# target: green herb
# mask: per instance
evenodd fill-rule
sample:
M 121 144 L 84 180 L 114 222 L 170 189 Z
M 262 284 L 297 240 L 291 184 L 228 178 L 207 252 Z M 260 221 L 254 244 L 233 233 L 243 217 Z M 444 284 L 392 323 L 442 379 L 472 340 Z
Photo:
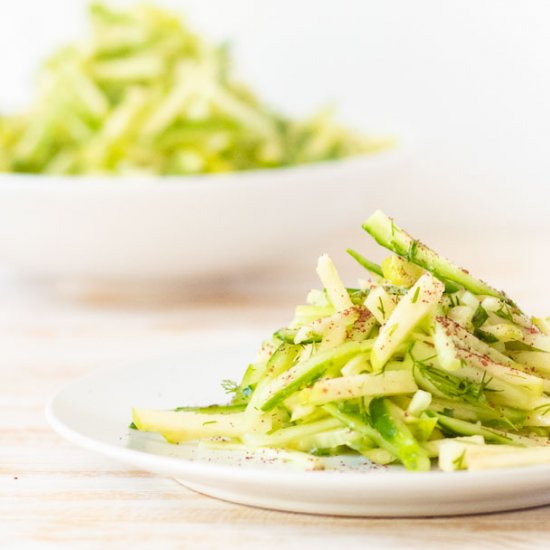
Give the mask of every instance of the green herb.
M 392 285 L 385 284 L 379 286 L 386 291 L 389 294 L 393 296 L 402 296 L 406 295 L 409 291 L 409 289 L 405 287 L 403 287 Z
M 354 305 L 363 305 L 365 300 L 369 294 L 369 290 L 365 289 L 355 289 L 347 288 L 348 295 L 349 295 L 351 300 Z
M 290 344 L 294 344 L 295 338 L 298 332 L 298 329 L 281 328 L 273 334 L 273 337 L 285 343 Z M 320 342 L 322 339 L 321 335 L 315 333 L 311 333 L 309 337 L 303 340 L 301 340 L 300 345 L 309 344 L 316 342 Z
M 491 334 L 478 328 L 474 330 L 474 335 L 482 341 L 489 344 L 498 342 L 498 338 Z
M 466 450 L 464 450 L 460 456 L 453 460 L 453 465 L 454 465 L 456 469 L 463 469 L 466 467 L 465 462 L 465 454 Z
M 383 273 L 381 267 L 377 264 L 369 260 L 363 256 L 359 253 L 352 249 L 347 249 L 346 252 L 353 258 L 363 267 L 368 271 L 382 277 Z
M 379 305 L 377 308 L 381 313 L 383 318 L 385 319 L 386 316 L 385 311 L 384 305 L 381 297 L 379 297 Z
M 420 287 L 417 287 L 413 296 L 411 300 L 412 303 L 416 303 L 418 299 L 420 290 Z
M 321 457 L 326 457 L 333 456 L 337 453 L 339 449 L 337 448 L 333 449 L 327 448 L 314 448 L 310 450 L 310 454 L 314 456 Z
M 503 319 L 513 322 L 513 316 L 508 307 L 506 307 L 503 303 L 502 306 L 494 314 Z
M 440 277 L 440 279 L 445 285 L 445 291 L 447 294 L 451 294 L 455 293 L 459 291 L 461 287 L 456 283 L 444 277 Z
M 389 336 L 392 336 L 394 334 L 398 327 L 398 323 L 395 323 L 391 328 L 389 331 Z
M 489 388 L 488 385 L 490 384 L 494 377 L 488 377 L 487 373 L 488 372 L 484 371 L 482 377 L 482 379 L 479 383 L 481 391 L 492 392 L 498 392 L 502 390 L 500 390 Z
M 418 241 L 417 240 L 413 240 L 408 251 L 407 256 L 407 260 L 414 263 L 416 257 L 418 245 Z
M 486 379 L 485 372 L 480 382 L 463 379 L 449 373 L 417 361 L 414 368 L 418 368 L 421 378 L 417 381 L 422 388 L 424 380 L 425 380 L 435 387 L 444 395 L 452 399 L 462 399 L 468 402 L 476 404 L 486 402 L 485 391 L 494 391 L 487 388 L 493 378 Z M 424 388 L 430 392 L 430 386 Z
M 477 329 L 483 325 L 488 318 L 489 316 L 485 309 L 479 304 L 476 310 L 472 319 L 472 325 Z
M 192 406 L 184 406 L 178 407 L 173 410 L 176 412 L 193 412 L 203 414 L 229 414 L 243 411 L 247 406 L 244 404 L 233 404 L 223 405 L 214 404 L 206 406 L 200 406 L 196 407 Z
M 222 380 L 221 385 L 224 391 L 228 394 L 237 392 L 239 388 L 239 384 L 238 384 L 234 381 L 229 379 L 226 379 Z
M 545 416 L 550 413 L 550 404 L 545 404 L 537 407 L 534 410 L 538 411 L 541 415 Z
M 460 305 L 460 301 L 458 295 L 456 294 L 450 294 L 448 295 L 451 302 L 451 306 L 454 307 L 458 306 Z

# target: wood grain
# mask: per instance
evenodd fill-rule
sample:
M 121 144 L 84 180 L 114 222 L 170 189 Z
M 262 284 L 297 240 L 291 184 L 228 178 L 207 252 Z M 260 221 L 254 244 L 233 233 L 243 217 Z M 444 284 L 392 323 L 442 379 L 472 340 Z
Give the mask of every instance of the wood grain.
M 82 548 L 129 547 L 135 548 L 248 549 L 418 548 L 427 549 L 458 548 L 549 548 L 550 508 L 468 517 L 404 519 L 350 518 L 317 517 L 249 508 L 215 500 L 189 491 L 174 481 L 131 469 L 78 448 L 60 439 L 47 425 L 42 411 L 49 395 L 61 385 L 97 366 L 151 356 L 177 346 L 180 335 L 191 328 L 222 328 L 230 323 L 245 330 L 262 325 L 273 329 L 286 321 L 294 298 L 291 292 L 261 294 L 250 299 L 237 292 L 185 301 L 179 305 L 148 307 L 94 300 L 88 295 L 84 300 L 16 296 L 18 289 L 0 285 L 0 396 L 0 548 L 51 547 Z

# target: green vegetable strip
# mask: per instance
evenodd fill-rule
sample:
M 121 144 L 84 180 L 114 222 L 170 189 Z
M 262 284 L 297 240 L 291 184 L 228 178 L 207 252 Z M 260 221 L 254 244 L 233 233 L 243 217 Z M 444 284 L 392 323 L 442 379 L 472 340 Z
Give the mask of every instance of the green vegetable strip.
M 330 417 L 319 421 L 289 427 L 280 429 L 271 434 L 253 436 L 249 438 L 245 438 L 247 442 L 255 446 L 268 446 L 277 447 L 294 442 L 298 442 L 304 438 L 314 434 L 325 432 L 325 431 L 341 427 L 341 424 L 335 419 Z
M 369 340 L 364 342 L 347 342 L 336 347 L 320 353 L 282 373 L 279 377 L 275 379 L 267 389 L 267 395 L 261 406 L 262 411 L 267 411 L 271 410 L 291 394 L 317 379 L 322 375 L 330 368 L 342 364 L 347 360 L 355 355 L 368 351 L 372 348 L 373 341 Z
M 245 404 L 240 404 L 220 405 L 215 404 L 202 407 L 195 407 L 187 406 L 177 407 L 174 411 L 181 412 L 193 412 L 207 414 L 232 414 L 237 412 L 241 412 L 245 410 L 246 406 Z
M 282 328 L 274 333 L 273 336 L 278 339 L 288 344 L 294 344 L 296 335 L 297 335 L 298 331 L 297 329 Z M 310 337 L 300 341 L 300 344 L 308 344 L 321 341 L 321 337 L 315 334 L 310 336 Z
M 377 264 L 369 260 L 363 256 L 359 253 L 352 249 L 347 249 L 347 253 L 353 258 L 363 267 L 368 271 L 382 277 L 383 273 L 381 267 Z
M 438 423 L 444 431 L 446 431 L 456 435 L 464 436 L 481 435 L 488 441 L 503 444 L 514 444 L 514 439 L 501 435 L 494 431 L 481 425 L 450 417 L 441 414 L 437 414 Z
M 510 303 L 509 298 L 503 293 L 498 291 L 481 280 L 474 277 L 464 270 L 456 266 L 426 246 L 413 238 L 407 233 L 396 225 L 393 220 L 380 211 L 376 211 L 363 225 L 363 228 L 382 246 L 413 263 L 431 272 L 434 276 L 454 282 L 475 294 L 492 296 L 501 298 Z
M 373 442 L 390 453 L 397 458 L 398 454 L 394 446 L 389 442 L 370 424 L 365 416 L 339 408 L 336 404 L 330 403 L 322 406 L 323 410 L 340 421 L 345 425 L 365 438 Z
M 372 425 L 389 444 L 407 469 L 418 471 L 427 471 L 430 467 L 430 461 L 426 453 L 419 444 L 412 434 L 409 428 L 403 420 L 403 411 L 387 398 L 376 398 L 371 401 L 370 408 L 370 413 Z
M 303 349 L 302 346 L 285 343 L 283 343 L 273 354 L 267 363 L 265 372 L 265 376 L 270 379 L 275 378 L 290 368 L 296 360 Z

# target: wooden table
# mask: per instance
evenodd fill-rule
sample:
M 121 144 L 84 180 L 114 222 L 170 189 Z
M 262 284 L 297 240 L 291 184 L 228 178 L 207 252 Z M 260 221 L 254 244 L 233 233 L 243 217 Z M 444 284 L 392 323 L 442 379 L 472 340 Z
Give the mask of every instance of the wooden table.
M 108 546 L 205 549 L 214 548 L 264 549 L 403 548 L 441 549 L 452 548 L 550 548 L 550 508 L 468 517 L 405 519 L 365 519 L 318 517 L 249 508 L 208 498 L 183 488 L 174 481 L 131 469 L 80 449 L 58 437 L 46 424 L 43 404 L 56 388 L 98 366 L 163 354 L 177 345 L 181 334 L 192 328 L 222 328 L 229 323 L 244 330 L 265 326 L 267 331 L 287 321 L 291 305 L 303 291 L 300 285 L 276 291 L 272 289 L 244 293 L 238 285 L 216 291 L 195 289 L 190 295 L 149 301 L 114 300 L 112 294 L 89 293 L 76 297 L 49 296 L 40 290 L 24 288 L 8 280 L 0 283 L 0 547 L 29 547 L 104 548 Z

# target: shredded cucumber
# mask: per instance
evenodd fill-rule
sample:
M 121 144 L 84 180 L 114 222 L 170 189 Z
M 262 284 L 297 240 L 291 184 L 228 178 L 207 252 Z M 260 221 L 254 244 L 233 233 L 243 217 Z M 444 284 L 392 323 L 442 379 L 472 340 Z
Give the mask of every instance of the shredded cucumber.
M 222 172 L 288 166 L 373 153 L 392 145 L 392 139 L 371 139 L 335 124 L 331 109 L 325 109 L 309 119 L 296 121 L 276 113 L 233 76 L 227 46 L 214 46 L 195 33 L 173 13 L 142 3 L 121 11 L 93 2 L 89 14 L 91 34 L 83 40 L 60 50 L 43 65 L 32 105 L 26 112 L 0 117 L 0 172 L 63 174 L 171 175 Z
M 528 318 L 504 295 L 443 258 L 402 231 L 380 211 L 364 224 L 377 240 L 397 254 L 382 262 L 381 267 L 353 253 L 372 278 L 359 289 L 346 288 L 329 256 L 321 256 L 317 269 L 324 289 L 309 292 L 306 306 L 298 306 L 293 320 L 264 343 L 256 361 L 247 368 L 240 383 L 223 383 L 235 395 L 229 404 L 204 407 L 181 407 L 175 411 L 134 410 L 133 423 L 138 430 L 159 432 L 171 443 L 194 440 L 215 446 L 221 436 L 230 445 L 243 445 L 248 449 L 277 449 L 296 457 L 295 464 L 304 464 L 303 457 L 354 453 L 379 464 L 401 463 L 410 471 L 428 471 L 433 460 L 442 470 L 481 469 L 550 463 L 550 339 L 547 320 Z

